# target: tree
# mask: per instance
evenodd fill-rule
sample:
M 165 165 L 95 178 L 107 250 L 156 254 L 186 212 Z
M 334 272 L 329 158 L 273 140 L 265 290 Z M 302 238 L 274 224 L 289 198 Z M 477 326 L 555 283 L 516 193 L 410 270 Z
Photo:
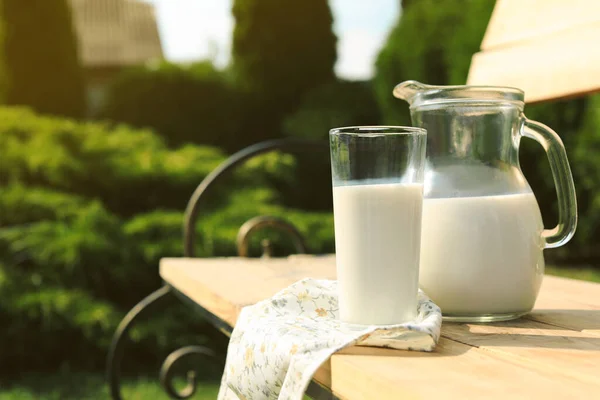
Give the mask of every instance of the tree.
M 76 39 L 73 28 L 70 10 L 65 0 L 1 0 L 0 5 L 0 74 L 2 78 L 2 84 L 0 88 L 0 98 L 3 103 L 14 105 L 27 105 L 39 112 L 75 117 L 81 117 L 85 111 L 85 98 L 83 74 L 79 64 Z
M 233 13 L 236 23 L 233 35 L 232 60 L 232 75 L 237 85 L 245 90 L 249 95 L 248 101 L 254 108 L 251 116 L 256 123 L 250 125 L 251 129 L 262 130 L 262 138 L 278 136 L 282 118 L 298 105 L 304 93 L 334 78 L 334 66 L 336 59 L 336 38 L 332 30 L 333 16 L 326 0 L 290 0 L 283 2 L 279 0 L 235 0 L 233 8 Z
M 410 124 L 407 105 L 392 96 L 392 90 L 395 85 L 405 80 L 414 79 L 424 83 L 444 85 L 453 84 L 465 84 L 471 57 L 478 50 L 496 0 L 449 0 L 442 2 L 431 0 L 408 1 L 403 1 L 402 15 L 397 25 L 392 31 L 376 62 L 376 71 L 374 82 L 378 102 L 386 123 L 401 124 Z

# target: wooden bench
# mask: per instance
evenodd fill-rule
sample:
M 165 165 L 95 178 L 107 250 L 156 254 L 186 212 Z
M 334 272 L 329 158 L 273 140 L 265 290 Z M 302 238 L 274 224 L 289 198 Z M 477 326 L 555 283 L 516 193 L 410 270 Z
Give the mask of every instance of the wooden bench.
M 519 320 L 489 324 L 471 324 L 443 323 L 442 337 L 434 353 L 427 353 L 368 348 L 352 348 L 335 355 L 315 374 L 315 381 L 332 396 L 344 399 L 455 398 L 600 398 L 600 284 L 546 276 L 534 312 Z M 160 264 L 160 275 L 172 289 L 207 312 L 224 326 L 234 327 L 241 308 L 269 297 L 290 284 L 304 277 L 335 279 L 335 258 L 331 256 L 294 256 L 281 259 L 222 258 L 218 259 L 172 258 L 163 259 Z M 326 399 L 314 384 L 308 395 Z

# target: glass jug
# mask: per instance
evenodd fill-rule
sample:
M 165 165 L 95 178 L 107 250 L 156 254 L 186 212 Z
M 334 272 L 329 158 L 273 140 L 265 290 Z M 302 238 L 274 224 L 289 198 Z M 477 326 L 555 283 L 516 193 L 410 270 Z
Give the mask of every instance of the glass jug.
M 523 115 L 524 93 L 518 89 L 503 87 L 465 86 L 431 86 L 408 80 L 394 87 L 394 96 L 409 102 L 413 125 L 427 129 L 427 154 L 421 245 L 420 286 L 441 308 L 445 319 L 460 321 L 496 321 L 513 319 L 525 314 L 533 308 L 544 273 L 543 249 L 562 246 L 573 236 L 577 221 L 577 213 L 574 183 L 562 141 L 556 133 L 541 123 L 529 120 Z M 554 229 L 544 229 L 539 207 L 533 193 L 520 168 L 519 161 L 519 144 L 522 136 L 536 140 L 543 146 L 549 159 L 558 197 L 559 223 Z

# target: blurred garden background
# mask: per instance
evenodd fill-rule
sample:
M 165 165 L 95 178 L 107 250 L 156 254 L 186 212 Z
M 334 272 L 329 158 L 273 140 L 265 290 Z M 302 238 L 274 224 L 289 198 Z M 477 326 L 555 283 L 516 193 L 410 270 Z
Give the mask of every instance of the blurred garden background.
M 330 127 L 373 124 L 410 125 L 407 105 L 391 95 L 394 85 L 409 78 L 432 84 L 465 84 L 472 54 L 478 51 L 495 0 L 402 0 L 394 9 L 399 15 L 374 59 L 372 78 L 352 81 L 335 75 L 339 44 L 334 29 L 335 15 L 328 0 L 234 0 L 230 6 L 234 24 L 226 65 L 211 58 L 178 64 L 164 60 L 152 3 L 136 0 L 0 0 L 0 399 L 109 398 L 103 375 L 108 346 L 119 321 L 136 302 L 161 285 L 157 261 L 162 257 L 183 255 L 183 210 L 193 190 L 207 174 L 232 153 L 258 141 L 286 137 L 326 140 Z M 333 252 L 333 226 L 328 153 L 297 156 L 273 152 L 245 164 L 210 194 L 196 226 L 198 257 L 234 256 L 236 231 L 246 220 L 259 215 L 275 215 L 289 220 L 306 236 L 311 253 Z M 553 126 L 565 142 L 576 184 L 580 214 L 577 234 L 567 246 L 545 252 L 550 273 L 600 281 L 599 262 L 600 184 L 600 95 L 526 106 L 527 116 Z M 189 309 L 175 302 L 133 329 L 123 365 L 127 398 L 163 398 L 154 376 L 167 353 L 186 344 L 206 344 L 224 355 L 225 339 Z M 538 199 L 547 227 L 557 221 L 556 194 L 545 154 L 534 142 L 522 141 L 522 167 Z M 279 256 L 291 252 L 291 242 L 274 232 L 266 232 Z M 215 398 L 214 379 L 200 389 L 197 398 Z M 259 236 L 252 242 L 253 255 L 260 254 Z M 219 372 L 207 367 L 207 377 L 218 380 Z

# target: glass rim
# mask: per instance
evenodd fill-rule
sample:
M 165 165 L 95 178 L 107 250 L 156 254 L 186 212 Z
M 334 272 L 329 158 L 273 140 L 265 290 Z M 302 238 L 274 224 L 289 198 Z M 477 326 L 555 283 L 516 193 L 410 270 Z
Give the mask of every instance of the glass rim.
M 374 134 L 381 135 L 379 134 L 392 135 L 405 135 L 407 136 L 412 135 L 417 136 L 426 135 L 426 129 L 418 127 L 406 126 L 376 125 L 370 126 L 353 126 L 341 127 L 330 129 L 329 134 L 334 135 L 342 134 L 360 136 L 369 136 Z

